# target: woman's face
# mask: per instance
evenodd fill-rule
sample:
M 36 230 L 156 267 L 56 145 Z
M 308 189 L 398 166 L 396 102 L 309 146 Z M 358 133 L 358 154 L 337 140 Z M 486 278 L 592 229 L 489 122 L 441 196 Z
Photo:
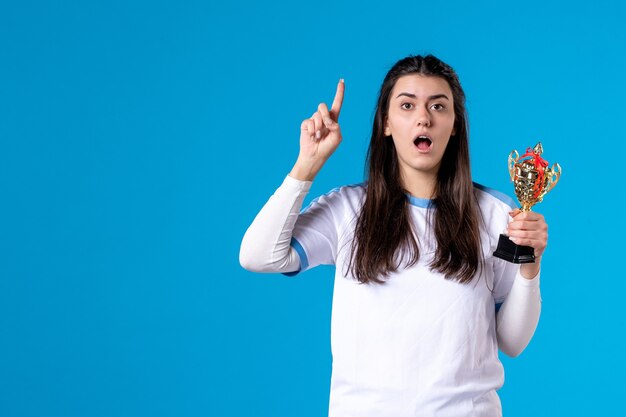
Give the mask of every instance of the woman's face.
M 388 115 L 385 125 L 385 136 L 391 136 L 395 146 L 403 178 L 410 178 L 416 174 L 421 175 L 436 176 L 444 153 L 451 135 L 454 135 L 454 124 L 455 118 L 453 98 L 450 87 L 446 80 L 440 77 L 411 74 L 399 78 L 392 90 L 389 103 Z

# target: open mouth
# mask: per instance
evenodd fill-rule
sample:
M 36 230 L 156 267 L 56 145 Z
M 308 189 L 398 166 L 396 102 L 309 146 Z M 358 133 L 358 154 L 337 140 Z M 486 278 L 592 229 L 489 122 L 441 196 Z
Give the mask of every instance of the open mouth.
M 432 140 L 426 136 L 418 136 L 414 141 L 415 146 L 421 151 L 429 151 L 432 145 Z

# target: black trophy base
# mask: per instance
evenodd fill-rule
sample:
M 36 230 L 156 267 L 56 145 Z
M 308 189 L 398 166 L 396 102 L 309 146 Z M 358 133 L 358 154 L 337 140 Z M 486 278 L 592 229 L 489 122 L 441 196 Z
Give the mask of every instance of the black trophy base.
M 529 246 L 524 246 L 518 245 L 513 242 L 505 234 L 500 234 L 498 245 L 496 250 L 493 255 L 506 261 L 518 264 L 531 263 L 535 263 L 534 249 Z

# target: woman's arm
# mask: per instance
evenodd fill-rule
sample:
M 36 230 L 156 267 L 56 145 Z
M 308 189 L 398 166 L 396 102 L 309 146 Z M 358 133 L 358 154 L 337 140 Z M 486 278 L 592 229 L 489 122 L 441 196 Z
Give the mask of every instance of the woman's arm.
M 340 79 L 332 106 L 330 110 L 322 102 L 312 117 L 303 121 L 301 127 L 299 156 L 289 175 L 259 213 L 245 234 L 240 249 L 240 264 L 246 269 L 256 272 L 294 272 L 300 268 L 300 261 L 296 252 L 290 245 L 295 224 L 304 199 L 310 188 L 311 183 L 326 161 L 338 146 L 342 138 L 338 120 L 343 100 L 345 85 Z
M 524 278 L 519 271 L 508 295 L 496 315 L 497 337 L 499 349 L 509 356 L 514 357 L 518 356 L 526 347 L 532 338 L 536 329 L 539 319 L 541 310 L 540 281 L 539 274 L 531 279 Z
M 533 247 L 535 256 L 535 262 L 521 265 L 510 292 L 496 315 L 497 329 L 497 337 L 500 350 L 512 357 L 518 356 L 526 347 L 530 341 L 536 329 L 539 320 L 541 309 L 541 301 L 539 285 L 539 276 L 541 259 L 547 245 L 548 233 L 548 228 L 544 218 L 541 214 L 534 212 L 525 212 L 517 209 L 510 213 L 513 219 L 509 224 L 507 234 L 514 243 Z
M 290 245 L 293 230 L 305 197 L 309 190 L 312 183 L 308 181 L 300 181 L 287 176 L 282 184 L 271 197 L 256 217 L 246 232 L 242 241 L 239 258 L 242 267 L 252 272 L 292 272 L 299 270 L 300 264 L 298 255 Z

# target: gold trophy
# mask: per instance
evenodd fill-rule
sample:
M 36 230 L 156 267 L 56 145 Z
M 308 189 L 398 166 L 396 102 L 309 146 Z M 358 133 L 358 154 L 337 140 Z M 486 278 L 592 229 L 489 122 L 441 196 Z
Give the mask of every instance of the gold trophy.
M 530 211 L 531 207 L 540 202 L 547 193 L 552 190 L 561 177 L 561 166 L 557 162 L 549 169 L 547 161 L 540 156 L 544 151 L 540 142 L 533 148 L 528 148 L 525 154 L 520 157 L 516 150 L 512 151 L 509 156 L 508 163 L 509 173 L 515 188 L 515 193 L 522 207 L 521 211 Z M 493 255 L 510 262 L 517 263 L 531 263 L 535 261 L 534 251 L 533 247 L 518 245 L 514 243 L 505 235 L 501 233 L 497 248 Z

